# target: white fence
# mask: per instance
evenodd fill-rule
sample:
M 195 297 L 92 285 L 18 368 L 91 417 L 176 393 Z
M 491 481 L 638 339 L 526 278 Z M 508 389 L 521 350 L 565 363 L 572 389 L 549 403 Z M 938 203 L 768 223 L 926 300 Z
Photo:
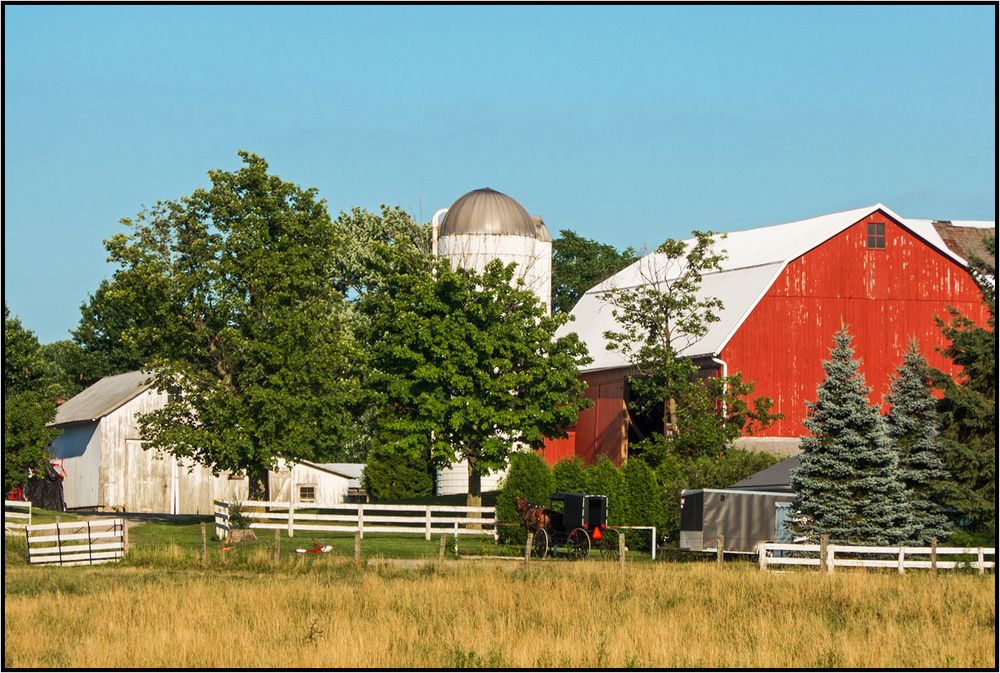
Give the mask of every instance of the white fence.
M 974 567 L 982 574 L 987 568 L 995 569 L 995 548 L 927 547 L 874 547 L 830 544 L 826 546 L 825 564 L 821 562 L 821 544 L 809 544 L 772 543 L 767 542 L 758 546 L 757 550 L 760 569 L 765 570 L 772 566 L 784 565 L 825 566 L 827 572 L 832 573 L 836 567 L 893 568 L 902 574 L 907 569 L 953 569 L 957 567 Z M 937 556 L 952 556 L 957 555 L 975 557 L 975 560 L 944 561 L 938 560 Z M 775 556 L 774 552 L 808 554 L 808 556 Z M 883 558 L 860 558 L 877 555 Z M 993 557 L 989 562 L 984 559 L 988 556 Z M 913 556 L 930 557 L 917 559 Z M 837 558 L 837 554 L 848 555 Z
M 125 523 L 123 519 L 106 519 L 102 520 L 80 521 L 26 526 L 29 560 L 33 564 L 86 565 L 119 561 L 125 553 L 126 540 Z
M 23 532 L 26 526 L 31 524 L 32 503 L 29 501 L 16 501 L 4 500 L 4 532 L 7 534 L 17 534 Z
M 320 508 L 312 507 L 296 509 L 292 502 L 246 501 L 239 504 L 241 513 L 248 520 L 250 529 L 264 529 L 287 530 L 288 537 L 294 537 L 295 532 L 359 533 L 362 538 L 366 534 L 390 533 L 395 534 L 421 534 L 429 541 L 432 535 L 488 535 L 497 538 L 495 508 L 481 507 L 426 505 L 404 505 L 353 503 Z M 230 528 L 230 504 L 218 500 L 214 502 L 216 539 L 227 539 Z

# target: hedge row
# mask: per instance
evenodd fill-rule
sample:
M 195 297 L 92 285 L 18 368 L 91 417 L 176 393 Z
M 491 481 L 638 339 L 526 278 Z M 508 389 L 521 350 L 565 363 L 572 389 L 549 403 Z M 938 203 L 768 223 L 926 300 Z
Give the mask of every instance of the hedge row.
M 627 460 L 621 468 L 602 455 L 593 465 L 585 466 L 579 457 L 561 460 L 551 470 L 542 457 L 533 453 L 518 453 L 511 457 L 509 470 L 498 494 L 496 508 L 498 521 L 502 523 L 521 523 L 514 505 L 515 497 L 522 496 L 533 504 L 551 507 L 549 496 L 556 492 L 580 492 L 608 496 L 608 525 L 656 526 L 660 544 L 677 545 L 680 517 L 679 503 L 681 490 L 688 488 L 720 488 L 725 487 L 775 463 L 777 459 L 769 455 L 729 448 L 717 458 L 700 457 L 693 459 L 669 455 L 654 469 L 638 458 Z M 524 544 L 524 529 L 516 526 L 501 526 L 500 531 L 501 541 L 514 544 Z M 625 536 L 631 549 L 648 549 L 650 542 L 648 531 L 631 531 Z

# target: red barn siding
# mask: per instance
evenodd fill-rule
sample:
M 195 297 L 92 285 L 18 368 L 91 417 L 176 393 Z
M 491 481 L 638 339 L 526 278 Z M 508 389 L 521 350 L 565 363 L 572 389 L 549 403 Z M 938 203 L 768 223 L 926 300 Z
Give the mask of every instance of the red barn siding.
M 873 403 L 881 402 L 910 337 L 916 337 L 930 365 L 957 375 L 949 361 L 935 351 L 947 344 L 934 321 L 935 316 L 947 317 L 949 305 L 983 325 L 987 319 L 980 292 L 965 269 L 879 211 L 789 263 L 720 354 L 732 373 L 740 372 L 755 385 L 755 394 L 771 397 L 785 418 L 758 435 L 793 437 L 807 433 L 801 422 L 806 414 L 805 402 L 815 399 L 816 389 L 823 376 L 821 362 L 829 357 L 833 334 L 844 321 L 854 337 L 855 358 L 860 358 Z M 884 250 L 867 249 L 867 223 L 885 222 L 886 246 Z
M 625 369 L 582 374 L 582 378 L 588 385 L 585 395 L 592 401 L 592 405 L 580 413 L 575 429 L 575 454 L 581 457 L 585 463 L 590 464 L 597 460 L 600 455 L 604 455 L 620 465 L 625 456 L 627 434 L 624 397 L 624 381 Z M 556 461 L 550 459 L 547 442 L 545 454 L 546 459 L 551 465 Z

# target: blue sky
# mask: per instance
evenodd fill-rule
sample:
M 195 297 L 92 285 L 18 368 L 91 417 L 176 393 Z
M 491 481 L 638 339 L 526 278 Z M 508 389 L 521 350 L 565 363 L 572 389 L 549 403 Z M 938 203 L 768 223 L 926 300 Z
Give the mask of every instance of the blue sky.
M 264 155 L 278 176 L 319 189 L 332 211 L 396 203 L 425 220 L 469 189 L 487 186 L 504 191 L 544 218 L 553 233 L 565 228 L 621 247 L 650 245 L 700 229 L 737 230 L 882 202 L 905 217 L 996 219 L 995 6 L 675 7 L 258 7 L 92 7 L 6 6 L 4 10 L 4 298 L 44 343 L 66 337 L 79 320 L 79 305 L 112 271 L 101 241 L 122 229 L 117 221 L 158 200 L 178 198 L 207 183 L 208 169 L 238 167 L 238 148 Z

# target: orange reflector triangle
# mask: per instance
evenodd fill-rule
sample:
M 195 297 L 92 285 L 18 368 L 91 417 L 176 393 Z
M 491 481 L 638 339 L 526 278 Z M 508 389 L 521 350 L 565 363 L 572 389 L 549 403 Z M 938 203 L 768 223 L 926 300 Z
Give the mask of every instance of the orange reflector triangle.
M 594 540 L 598 540 L 602 539 L 602 535 L 600 527 L 596 527 L 594 530 L 592 537 Z

